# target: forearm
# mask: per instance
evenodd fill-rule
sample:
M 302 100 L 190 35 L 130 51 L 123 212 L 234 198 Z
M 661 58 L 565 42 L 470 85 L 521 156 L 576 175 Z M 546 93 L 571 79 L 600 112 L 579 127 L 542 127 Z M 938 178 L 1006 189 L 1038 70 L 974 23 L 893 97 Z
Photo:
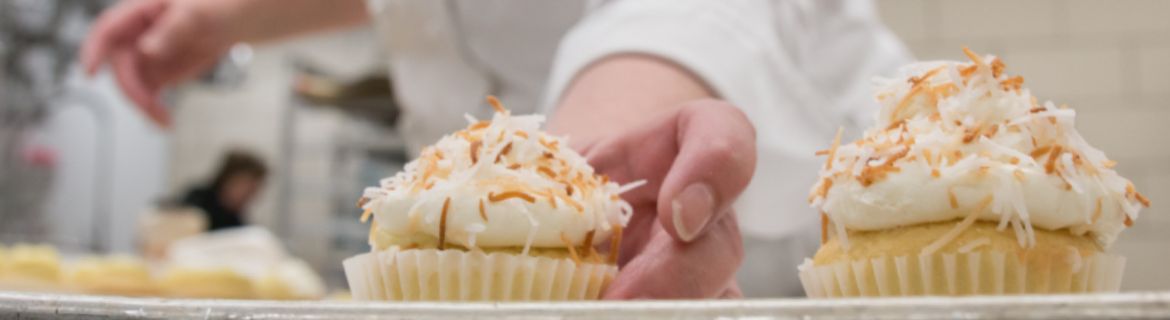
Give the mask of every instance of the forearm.
M 637 54 L 623 54 L 605 58 L 582 70 L 564 92 L 549 123 L 550 131 L 571 136 L 573 144 L 578 147 L 586 145 L 605 135 L 620 132 L 638 124 L 643 120 L 678 107 L 685 101 L 714 97 L 713 92 L 696 76 L 680 66 L 657 57 Z
M 361 24 L 368 20 L 365 4 L 364 0 L 333 0 L 329 1 L 315 0 L 221 0 L 213 5 L 226 17 L 225 25 L 235 40 L 242 42 L 265 42 L 297 35 Z

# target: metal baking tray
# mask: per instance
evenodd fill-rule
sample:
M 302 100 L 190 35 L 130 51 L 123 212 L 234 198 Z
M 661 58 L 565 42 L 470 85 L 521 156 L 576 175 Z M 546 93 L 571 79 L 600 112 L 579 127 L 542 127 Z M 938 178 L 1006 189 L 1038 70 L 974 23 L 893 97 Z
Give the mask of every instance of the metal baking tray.
M 1007 296 L 950 298 L 942 297 L 813 300 L 808 299 L 729 300 L 707 301 L 641 301 L 562 303 L 386 303 L 335 301 L 291 302 L 224 300 L 189 300 L 0 292 L 0 319 L 341 319 L 435 319 L 444 318 L 509 319 L 587 319 L 610 318 L 641 319 L 735 319 L 739 318 L 762 319 L 930 319 L 947 318 L 982 319 L 1170 319 L 1170 292 L 1127 293 L 1095 295 Z

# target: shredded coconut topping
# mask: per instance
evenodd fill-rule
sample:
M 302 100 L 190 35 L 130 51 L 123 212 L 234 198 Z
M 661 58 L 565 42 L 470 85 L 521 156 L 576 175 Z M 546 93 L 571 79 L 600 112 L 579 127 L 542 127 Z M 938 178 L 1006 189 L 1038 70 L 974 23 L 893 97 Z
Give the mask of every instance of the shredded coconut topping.
M 817 154 L 828 156 L 808 201 L 828 218 L 826 222 L 856 230 L 872 230 L 913 224 L 961 219 L 973 214 L 980 220 L 999 221 L 1001 231 L 1012 227 L 1024 248 L 1035 244 L 1033 226 L 1054 230 L 1066 228 L 1077 235 L 1089 233 L 1103 246 L 1108 246 L 1122 229 L 1138 217 L 1140 207 L 1149 207 L 1149 200 L 1132 188 L 1132 184 L 1111 168 L 1117 163 L 1087 143 L 1074 128 L 1075 111 L 1049 102 L 1039 103 L 1024 86 L 1024 77 L 1005 75 L 1006 65 L 996 56 L 982 56 L 963 48 L 971 62 L 934 62 L 913 64 L 903 69 L 904 77 L 878 80 L 877 99 L 882 106 L 875 125 L 857 142 L 842 144 L 834 140 L 831 148 Z M 990 205 L 978 208 L 983 197 L 990 196 Z
M 490 121 L 480 121 L 468 115 L 469 127 L 444 137 L 436 144 L 423 149 L 419 157 L 394 176 L 381 180 L 379 186 L 367 188 L 358 204 L 367 212 L 372 212 L 376 225 L 372 226 L 371 233 L 383 231 L 406 239 L 421 233 L 445 242 L 469 247 L 522 247 L 526 254 L 531 247 L 564 247 L 568 244 L 580 245 L 585 241 L 604 241 L 615 225 L 624 226 L 632 214 L 632 207 L 620 198 L 620 194 L 642 185 L 645 181 L 635 181 L 623 186 L 603 175 L 595 173 L 583 156 L 564 146 L 567 139 L 549 135 L 540 130 L 544 117 L 540 115 L 514 116 L 493 97 L 488 98 L 496 111 Z

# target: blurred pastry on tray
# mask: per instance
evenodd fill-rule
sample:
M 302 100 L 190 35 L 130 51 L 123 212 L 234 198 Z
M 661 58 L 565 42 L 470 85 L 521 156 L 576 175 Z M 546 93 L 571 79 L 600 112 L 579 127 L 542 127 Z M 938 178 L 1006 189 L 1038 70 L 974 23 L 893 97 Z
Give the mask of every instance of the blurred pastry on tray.
M 126 256 L 86 257 L 69 265 L 66 278 L 68 285 L 76 291 L 87 294 L 129 296 L 153 296 L 159 293 L 148 265 L 142 259 Z
M 16 244 L 6 249 L 0 259 L 0 291 L 62 292 L 67 289 L 62 285 L 61 266 L 61 260 L 57 251 L 54 247 L 45 245 Z

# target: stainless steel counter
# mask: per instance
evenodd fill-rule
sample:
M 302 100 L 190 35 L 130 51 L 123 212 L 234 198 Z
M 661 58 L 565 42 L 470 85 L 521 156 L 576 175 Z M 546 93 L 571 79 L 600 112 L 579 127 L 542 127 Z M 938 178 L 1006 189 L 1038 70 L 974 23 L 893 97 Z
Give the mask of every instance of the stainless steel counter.
M 948 298 L 940 297 L 828 300 L 790 299 L 758 300 L 607 302 L 572 303 L 383 303 L 326 301 L 320 302 L 286 302 L 264 301 L 151 299 L 48 294 L 0 293 L 0 319 L 39 319 L 44 318 L 91 319 L 402 319 L 465 318 L 492 319 L 571 319 L 626 318 L 649 319 L 682 318 L 823 319 L 867 318 L 872 319 L 925 319 L 948 318 L 979 319 L 1091 319 L 1110 318 L 1133 319 L 1170 319 L 1170 292 L 1096 295 L 1042 296 L 1015 296 Z

